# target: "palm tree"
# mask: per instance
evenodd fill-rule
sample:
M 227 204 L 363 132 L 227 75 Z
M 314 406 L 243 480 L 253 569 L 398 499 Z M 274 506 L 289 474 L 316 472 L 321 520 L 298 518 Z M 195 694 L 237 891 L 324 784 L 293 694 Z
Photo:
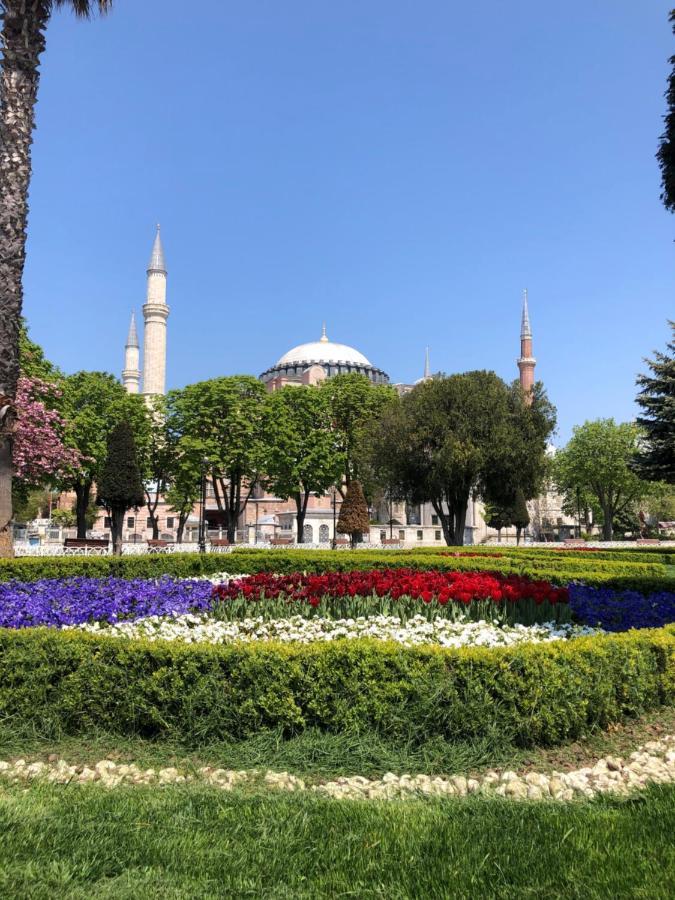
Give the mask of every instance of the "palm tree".
M 11 435 L 14 418 L 14 400 L 19 371 L 18 343 L 23 294 L 22 283 L 25 255 L 28 191 L 31 172 L 31 147 L 35 121 L 34 112 L 39 82 L 39 62 L 46 43 L 45 31 L 54 7 L 70 7 L 77 16 L 88 17 L 96 10 L 103 14 L 112 6 L 112 0 L 0 0 L 1 38 L 2 61 L 0 65 L 0 556 L 12 556 L 11 520 L 12 516 L 11 484 L 12 480 Z

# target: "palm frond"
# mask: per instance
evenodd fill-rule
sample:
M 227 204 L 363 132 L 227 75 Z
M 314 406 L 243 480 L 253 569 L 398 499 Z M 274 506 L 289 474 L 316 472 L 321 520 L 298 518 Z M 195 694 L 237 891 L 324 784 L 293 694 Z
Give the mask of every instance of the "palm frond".
M 77 16 L 88 18 L 96 11 L 100 14 L 106 14 L 111 8 L 114 0 L 53 0 L 55 7 L 70 7 Z

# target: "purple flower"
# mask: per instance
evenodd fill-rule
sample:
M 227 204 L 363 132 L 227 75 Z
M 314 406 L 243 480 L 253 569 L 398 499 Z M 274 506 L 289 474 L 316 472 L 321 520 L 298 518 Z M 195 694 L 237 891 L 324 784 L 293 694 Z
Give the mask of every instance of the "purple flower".
M 675 622 L 675 593 L 664 591 L 645 596 L 635 591 L 627 590 L 618 592 L 610 588 L 596 588 L 578 583 L 569 584 L 569 599 L 572 615 L 575 620 L 591 626 L 600 626 L 607 631 L 623 631 L 633 628 L 645 628 L 660 627 Z
M 180 580 L 165 576 L 155 580 L 111 578 L 94 578 L 48 579 L 28 583 L 10 582 L 0 584 L 0 627 L 19 628 L 43 625 L 56 627 L 96 621 L 108 622 L 154 615 L 182 614 L 211 608 L 212 602 L 212 585 L 207 581 Z

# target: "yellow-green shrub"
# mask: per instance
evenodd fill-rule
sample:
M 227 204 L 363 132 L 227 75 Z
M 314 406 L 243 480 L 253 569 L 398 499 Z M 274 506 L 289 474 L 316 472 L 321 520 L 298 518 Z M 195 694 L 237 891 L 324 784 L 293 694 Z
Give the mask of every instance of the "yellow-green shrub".
M 521 744 L 550 744 L 675 700 L 675 627 L 553 643 L 494 649 L 403 648 L 396 644 L 365 640 L 289 645 L 258 643 L 217 646 L 130 640 L 45 629 L 0 630 L 0 717 L 16 726 L 31 727 L 45 735 L 84 734 L 96 728 L 118 734 L 168 738 L 194 745 L 215 740 L 239 738 L 267 728 L 281 728 L 290 734 L 312 726 L 332 732 L 370 728 L 392 738 L 420 742 L 435 736 L 460 739 L 498 733 Z

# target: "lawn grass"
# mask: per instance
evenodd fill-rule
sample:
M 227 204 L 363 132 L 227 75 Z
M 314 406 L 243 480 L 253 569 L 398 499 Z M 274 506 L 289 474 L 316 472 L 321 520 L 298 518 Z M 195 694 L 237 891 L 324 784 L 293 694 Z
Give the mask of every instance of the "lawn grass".
M 605 798 L 588 803 L 524 803 L 470 798 L 464 801 L 333 801 L 305 795 L 227 793 L 194 785 L 157 788 L 106 789 L 96 786 L 41 785 L 0 787 L 0 897 L 39 900 L 88 900 L 92 898 L 186 900 L 232 897 L 297 898 L 522 898 L 669 898 L 675 894 L 675 787 L 656 786 L 628 801 Z
M 663 707 L 605 731 L 598 730 L 579 740 L 549 748 L 519 748 L 498 735 L 469 741 L 453 741 L 437 738 L 424 742 L 395 742 L 373 732 L 331 734 L 310 728 L 293 737 L 285 737 L 280 731 L 262 731 L 245 740 L 208 744 L 195 751 L 175 742 L 149 740 L 137 737 L 128 738 L 102 733 L 90 733 L 85 736 L 64 737 L 56 741 L 27 730 L 20 731 L 7 724 L 0 725 L 0 759 L 44 759 L 54 753 L 72 763 L 93 764 L 106 757 L 121 762 L 134 762 L 143 768 L 175 766 L 191 771 L 205 765 L 233 769 L 268 769 L 291 772 L 310 782 L 346 775 L 380 776 L 387 772 L 436 775 L 478 773 L 489 768 L 532 769 L 543 771 L 580 767 L 606 754 L 625 756 L 642 744 L 663 734 L 675 734 L 675 707 Z

